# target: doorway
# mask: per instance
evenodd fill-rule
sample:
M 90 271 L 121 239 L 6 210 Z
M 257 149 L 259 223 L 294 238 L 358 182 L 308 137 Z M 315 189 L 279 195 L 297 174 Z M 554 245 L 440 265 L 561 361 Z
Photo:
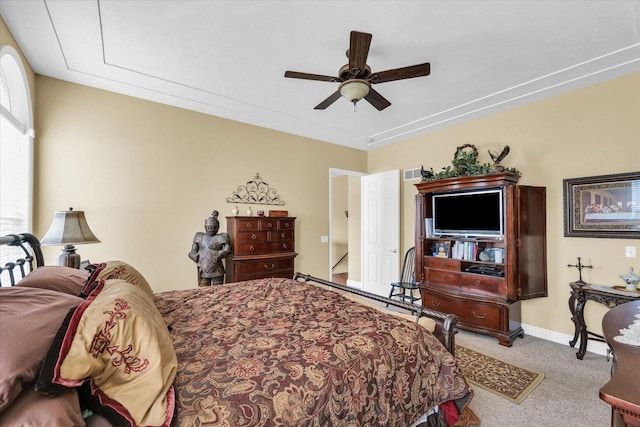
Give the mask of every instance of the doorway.
M 398 251 L 400 226 L 399 215 L 399 170 L 370 175 L 361 172 L 330 168 L 329 199 L 329 277 L 332 281 L 386 296 L 388 292 L 388 284 L 397 279 L 399 267 L 399 255 Z M 363 187 L 371 189 L 378 186 L 379 190 L 376 195 L 371 194 L 367 195 L 367 225 L 363 228 Z M 366 246 L 362 236 L 378 236 L 379 245 L 372 245 L 373 241 L 369 237 Z M 363 260 L 362 251 L 367 247 L 369 263 Z M 364 186 L 362 177 L 367 177 L 368 184 Z M 375 213 L 376 221 L 372 221 L 372 213 Z M 366 270 L 367 281 L 362 280 Z
M 365 173 L 334 168 L 330 168 L 329 197 L 329 279 L 338 283 L 361 288 L 360 282 L 361 268 L 361 232 L 360 179 Z

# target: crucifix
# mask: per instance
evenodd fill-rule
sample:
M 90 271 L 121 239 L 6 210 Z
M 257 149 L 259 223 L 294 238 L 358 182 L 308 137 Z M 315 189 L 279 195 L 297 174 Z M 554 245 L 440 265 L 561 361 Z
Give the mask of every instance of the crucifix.
M 588 266 L 581 263 L 581 257 L 577 257 L 578 262 L 574 265 L 570 264 L 567 264 L 567 267 L 574 267 L 578 269 L 579 273 L 579 280 L 575 283 L 580 284 L 585 284 L 587 283 L 582 280 L 582 269 L 585 268 L 593 268 L 593 266 L 592 265 L 588 265 Z

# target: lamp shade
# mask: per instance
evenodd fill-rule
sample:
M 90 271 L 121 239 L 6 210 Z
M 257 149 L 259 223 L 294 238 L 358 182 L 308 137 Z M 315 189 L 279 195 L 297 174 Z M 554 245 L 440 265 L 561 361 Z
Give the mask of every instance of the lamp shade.
M 369 93 L 370 87 L 370 83 L 365 80 L 359 79 L 350 79 L 340 84 L 339 89 L 340 94 L 344 97 L 351 102 L 355 103 L 359 101 Z
M 100 241 L 92 232 L 87 222 L 83 211 L 73 211 L 72 207 L 67 211 L 56 211 L 52 222 L 49 229 L 45 235 L 41 240 L 41 244 L 49 245 L 99 243 Z

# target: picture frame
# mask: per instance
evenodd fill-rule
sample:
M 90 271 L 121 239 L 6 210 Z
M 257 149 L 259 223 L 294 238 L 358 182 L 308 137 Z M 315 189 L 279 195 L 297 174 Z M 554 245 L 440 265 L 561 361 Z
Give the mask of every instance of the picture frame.
M 436 242 L 434 246 L 434 249 L 433 256 L 442 257 L 450 257 L 450 242 L 446 241 L 448 242 Z
M 563 179 L 564 229 L 564 237 L 612 238 L 640 239 L 640 171 L 634 172 L 597 176 L 567 179 Z

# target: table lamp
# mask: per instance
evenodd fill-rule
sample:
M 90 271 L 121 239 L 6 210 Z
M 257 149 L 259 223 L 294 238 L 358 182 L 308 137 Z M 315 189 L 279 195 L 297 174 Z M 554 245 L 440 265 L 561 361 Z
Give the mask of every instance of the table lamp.
M 81 260 L 80 255 L 76 253 L 75 244 L 99 243 L 100 242 L 90 229 L 88 225 L 83 211 L 73 211 L 72 207 L 67 211 L 56 211 L 53 220 L 49 229 L 45 235 L 41 240 L 41 244 L 46 245 L 65 245 L 62 250 L 62 254 L 58 257 L 58 265 L 80 269 Z

